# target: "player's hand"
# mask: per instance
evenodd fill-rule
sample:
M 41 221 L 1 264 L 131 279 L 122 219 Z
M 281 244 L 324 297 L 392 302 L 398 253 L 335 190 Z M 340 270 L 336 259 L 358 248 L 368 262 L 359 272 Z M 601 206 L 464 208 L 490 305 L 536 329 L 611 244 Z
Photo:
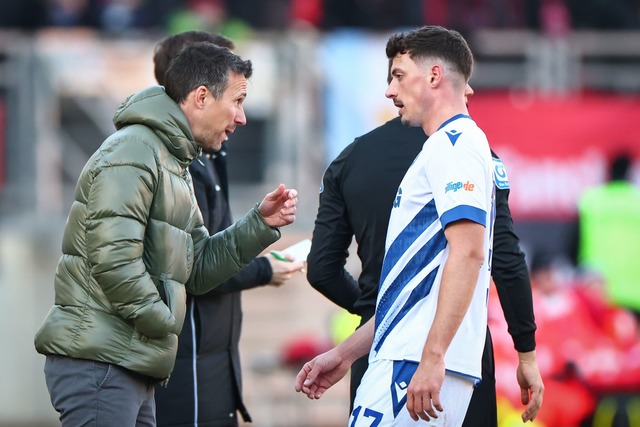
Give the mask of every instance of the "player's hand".
M 328 389 L 343 378 L 352 364 L 341 356 L 335 348 L 318 356 L 304 365 L 296 377 L 295 386 L 295 391 L 305 393 L 309 399 L 319 399 L 324 393 Z
M 533 421 L 537 415 L 543 402 L 544 386 L 536 359 L 535 350 L 534 351 L 523 353 L 519 353 L 519 364 L 517 370 L 517 380 L 521 390 L 521 403 L 526 406 L 525 410 L 522 414 L 522 422 Z
M 445 369 L 443 357 L 437 360 L 422 361 L 418 366 L 407 389 L 407 409 L 411 417 L 415 421 L 422 419 L 428 421 L 432 418 L 437 419 L 439 414 L 435 411 L 442 412 L 444 408 L 441 403 L 440 394 L 445 375 Z
M 298 201 L 297 197 L 299 193 L 294 189 L 287 189 L 284 184 L 280 184 L 275 190 L 267 194 L 258 206 L 258 210 L 268 225 L 273 228 L 289 225 L 295 221 L 296 206 Z

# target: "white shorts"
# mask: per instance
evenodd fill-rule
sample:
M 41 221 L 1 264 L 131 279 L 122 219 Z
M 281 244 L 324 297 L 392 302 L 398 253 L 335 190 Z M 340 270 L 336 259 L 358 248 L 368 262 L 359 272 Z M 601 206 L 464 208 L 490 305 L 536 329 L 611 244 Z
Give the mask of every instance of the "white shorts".
M 428 423 L 423 420 L 416 421 L 412 420 L 406 407 L 406 398 L 407 388 L 418 365 L 418 362 L 406 361 L 378 360 L 370 364 L 357 391 L 354 403 L 354 408 L 349 419 L 348 427 L 381 427 L 392 426 L 397 427 L 410 426 L 459 427 L 463 423 L 472 394 L 474 386 L 474 379 L 447 372 L 441 390 L 440 397 L 444 410 L 437 419 L 432 419 Z

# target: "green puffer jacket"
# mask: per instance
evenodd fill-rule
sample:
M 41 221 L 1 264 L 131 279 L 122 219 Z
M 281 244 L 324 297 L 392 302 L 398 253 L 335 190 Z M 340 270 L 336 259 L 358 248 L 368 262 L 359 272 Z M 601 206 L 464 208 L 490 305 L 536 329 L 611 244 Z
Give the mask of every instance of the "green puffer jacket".
M 55 302 L 34 340 L 38 352 L 111 363 L 160 380 L 167 379 L 173 368 L 177 347 L 177 335 L 182 328 L 186 307 L 186 291 L 196 294 L 204 293 L 231 277 L 280 236 L 279 231 L 269 227 L 255 208 L 230 228 L 211 237 L 204 226 L 194 195 L 188 167 L 198 151 L 186 117 L 178 105 L 169 98 L 161 87 L 152 87 L 131 96 L 120 106 L 114 117 L 117 132 L 108 138 L 86 164 L 79 179 L 63 238 L 62 255 L 55 274 Z

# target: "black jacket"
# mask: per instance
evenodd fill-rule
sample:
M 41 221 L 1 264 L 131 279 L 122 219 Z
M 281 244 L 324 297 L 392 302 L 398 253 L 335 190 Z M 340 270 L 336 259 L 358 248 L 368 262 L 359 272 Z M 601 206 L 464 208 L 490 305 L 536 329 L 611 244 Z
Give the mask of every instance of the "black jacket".
M 273 274 L 268 259 L 259 256 L 243 270 L 213 291 L 200 296 L 187 295 L 187 314 L 184 327 L 179 337 L 178 351 L 175 368 L 166 389 L 161 387 L 156 388 L 157 426 L 183 426 L 195 424 L 197 406 L 197 422 L 200 427 L 237 426 L 237 410 L 245 421 L 252 421 L 242 401 L 241 368 L 238 347 L 242 325 L 241 291 L 269 283 Z M 190 167 L 196 197 L 207 229 L 212 233 L 225 229 L 232 223 L 228 200 L 228 191 L 225 152 L 221 151 L 215 155 L 204 155 L 194 161 Z M 193 377 L 197 377 L 197 388 Z
M 398 117 L 355 140 L 330 164 L 324 174 L 320 196 L 320 203 L 313 233 L 311 250 L 308 259 L 307 277 L 312 286 L 336 304 L 362 317 L 362 324 L 374 315 L 386 234 L 392 203 L 404 174 L 421 149 L 427 138 L 421 128 L 403 126 Z M 513 230 L 513 224 L 508 204 L 508 189 L 498 189 L 496 196 L 496 214 L 492 273 L 515 347 L 518 351 L 525 352 L 535 349 L 535 326 L 529 276 L 523 253 L 519 247 L 519 241 Z M 363 270 L 356 281 L 344 268 L 353 235 L 356 239 L 358 256 Z

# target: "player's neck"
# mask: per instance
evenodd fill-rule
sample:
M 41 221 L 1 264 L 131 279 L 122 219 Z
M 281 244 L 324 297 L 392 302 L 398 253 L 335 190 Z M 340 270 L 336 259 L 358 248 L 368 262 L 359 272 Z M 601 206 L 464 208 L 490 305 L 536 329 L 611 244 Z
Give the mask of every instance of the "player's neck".
M 438 108 L 433 110 L 432 114 L 429 115 L 424 122 L 422 127 L 426 135 L 430 136 L 438 130 L 443 123 L 455 116 L 461 114 L 468 115 L 468 111 L 464 103 L 449 103 L 445 105 L 442 105 Z

